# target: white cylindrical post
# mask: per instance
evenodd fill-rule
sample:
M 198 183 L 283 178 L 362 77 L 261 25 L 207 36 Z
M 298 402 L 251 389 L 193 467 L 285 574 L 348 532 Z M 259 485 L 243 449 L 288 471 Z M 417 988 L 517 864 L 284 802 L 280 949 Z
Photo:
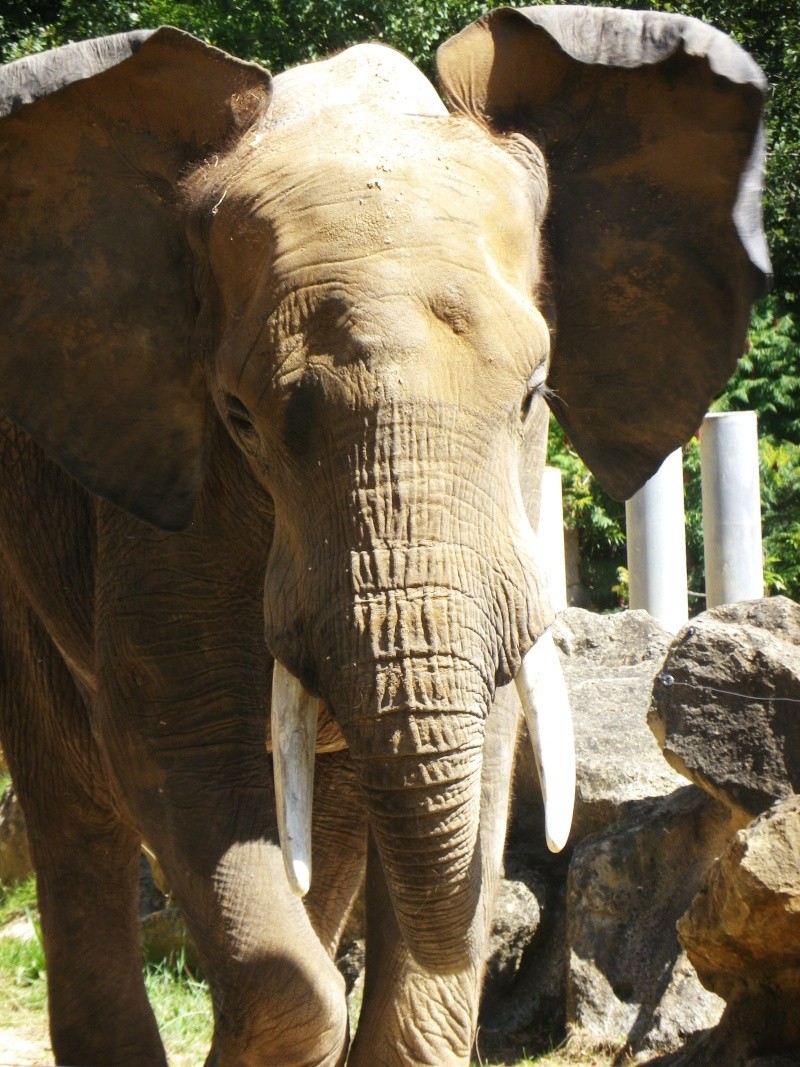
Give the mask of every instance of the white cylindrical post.
M 701 432 L 701 472 L 707 607 L 762 597 L 764 584 L 763 569 L 757 428 L 757 418 L 754 411 L 708 414 L 704 420 Z
M 660 468 L 638 492 L 626 502 L 627 551 L 630 607 L 644 609 L 661 622 L 668 631 L 675 633 L 688 621 L 688 603 L 683 484 L 682 453 L 679 448 L 667 457 Z
M 545 565 L 546 574 L 552 607 L 556 611 L 560 611 L 567 607 L 565 550 L 564 538 L 562 487 L 561 473 L 557 468 L 545 467 L 543 472 L 538 530 L 538 540 Z

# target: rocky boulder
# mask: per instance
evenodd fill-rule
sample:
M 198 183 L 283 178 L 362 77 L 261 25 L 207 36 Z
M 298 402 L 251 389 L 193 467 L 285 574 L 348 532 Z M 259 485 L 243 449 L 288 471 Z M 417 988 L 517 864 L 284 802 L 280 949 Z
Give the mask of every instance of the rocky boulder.
M 558 1028 L 566 1022 L 572 1049 L 626 1044 L 643 1055 L 679 1047 L 688 1036 L 712 1027 L 720 1017 L 724 1002 L 702 987 L 677 939 L 675 924 L 699 888 L 707 868 L 741 823 L 738 817 L 694 787 L 665 762 L 646 720 L 653 687 L 674 637 L 642 610 L 602 616 L 571 607 L 561 614 L 553 627 L 572 706 L 576 741 L 577 795 L 570 854 L 547 858 L 542 842 L 541 797 L 526 737 L 520 749 L 507 863 L 522 855 L 546 883 L 540 900 L 540 927 L 522 959 L 515 985 L 506 996 L 519 1004 L 514 1016 L 520 1035 L 526 1002 L 529 1037 L 537 1017 Z M 489 996 L 480 1015 L 482 1033 L 505 1017 Z M 534 977 L 538 966 L 548 975 L 549 1005 Z
M 579 608 L 568 608 L 559 615 L 552 630 L 559 651 L 573 711 L 576 752 L 577 784 L 575 813 L 570 841 L 572 845 L 623 817 L 631 802 L 667 794 L 687 783 L 667 765 L 645 721 L 653 684 L 673 637 L 645 611 L 631 611 L 609 615 L 598 615 Z M 515 802 L 512 815 L 511 841 L 531 842 L 542 838 L 541 793 L 527 736 L 519 747 L 515 780 Z
M 564 1033 L 564 897 L 565 863 L 541 863 L 537 857 L 519 852 L 507 854 L 506 876 L 501 882 L 496 898 L 479 1020 L 479 1031 L 476 1044 L 481 1059 L 496 1061 L 513 1052 L 520 1058 L 524 1050 L 548 1045 L 554 1033 Z
M 601 833 L 588 838 L 576 848 L 570 868 L 567 892 L 567 1023 L 572 1047 L 626 1044 L 636 1054 L 651 1054 L 678 1049 L 690 1036 L 716 1025 L 724 1008 L 723 1000 L 703 988 L 679 943 L 674 926 L 698 890 L 713 859 L 724 847 L 736 828 L 733 813 L 695 787 L 688 785 L 668 796 L 635 803 L 626 818 Z
M 648 721 L 668 762 L 678 771 L 716 797 L 751 818 L 763 812 L 777 799 L 800 790 L 800 606 L 785 598 L 778 597 L 718 607 L 697 617 L 678 636 L 655 683 Z
M 727 1007 L 720 1027 L 706 1041 L 707 1061 L 736 1067 L 756 1054 L 789 1054 L 800 1057 L 800 797 L 792 796 L 776 803 L 769 811 L 735 835 L 711 869 L 703 887 L 678 925 L 680 938 L 704 985 L 726 999 Z

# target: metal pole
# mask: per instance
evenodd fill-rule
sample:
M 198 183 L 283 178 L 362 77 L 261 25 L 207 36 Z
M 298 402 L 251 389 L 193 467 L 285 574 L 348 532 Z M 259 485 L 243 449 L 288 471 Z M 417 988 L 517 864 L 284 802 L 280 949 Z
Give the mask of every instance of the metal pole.
M 707 607 L 762 597 L 764 592 L 757 428 L 755 411 L 708 414 L 704 420 L 701 432 L 701 471 Z
M 552 607 L 556 612 L 567 608 L 566 574 L 563 516 L 562 479 L 560 470 L 550 467 L 545 467 L 543 472 L 538 530 L 538 539 L 546 569 L 546 575 Z
M 626 504 L 627 547 L 630 607 L 645 609 L 670 632 L 675 633 L 688 621 L 688 604 L 684 509 L 682 451 L 678 449 L 669 455 L 655 474 Z

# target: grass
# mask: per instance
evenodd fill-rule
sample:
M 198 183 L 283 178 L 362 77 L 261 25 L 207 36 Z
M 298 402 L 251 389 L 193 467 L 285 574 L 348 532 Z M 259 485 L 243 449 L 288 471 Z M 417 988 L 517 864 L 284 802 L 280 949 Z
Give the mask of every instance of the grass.
M 525 1056 L 515 1061 L 512 1067 L 611 1067 L 616 1062 L 614 1057 L 611 1053 L 601 1052 L 583 1052 L 570 1054 L 566 1049 L 557 1049 L 543 1055 L 532 1057 Z M 494 1061 L 480 1059 L 472 1061 L 471 1067 L 509 1067 L 507 1061 L 497 1065 Z
M 175 962 L 145 965 L 145 984 L 171 1064 L 176 1065 L 185 1060 L 187 1065 L 202 1062 L 210 1045 L 212 1033 L 212 1013 L 208 988 L 205 982 L 192 973 L 186 966 L 182 955 Z
M 31 876 L 30 878 L 14 887 L 6 887 L 0 883 L 0 929 L 16 919 L 25 917 L 29 913 L 35 912 L 37 908 L 36 885 L 35 877 Z

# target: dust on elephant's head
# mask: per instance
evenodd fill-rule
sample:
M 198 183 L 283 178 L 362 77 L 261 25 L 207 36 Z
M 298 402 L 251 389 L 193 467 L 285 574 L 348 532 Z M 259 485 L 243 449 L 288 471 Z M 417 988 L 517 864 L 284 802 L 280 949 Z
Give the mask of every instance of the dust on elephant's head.
M 188 526 L 221 422 L 239 450 L 229 467 L 247 464 L 275 515 L 264 597 L 268 651 L 337 715 L 355 759 L 395 910 L 414 953 L 434 969 L 462 964 L 481 884 L 479 835 L 484 727 L 496 688 L 519 676 L 524 659 L 552 617 L 533 530 L 546 424 L 545 397 L 600 480 L 618 497 L 629 496 L 694 429 L 743 348 L 750 302 L 761 293 L 768 266 L 759 217 L 761 73 L 725 35 L 681 17 L 569 7 L 495 11 L 444 44 L 438 68 L 450 115 L 426 78 L 395 52 L 369 45 L 275 78 L 170 28 L 102 42 L 66 65 L 77 78 L 48 83 L 48 59 L 9 71 L 18 108 L 2 122 L 0 173 L 5 205 L 0 310 L 0 401 L 2 408 L 88 489 L 167 531 Z M 409 842 L 425 840 L 426 862 L 418 871 L 409 865 Z

